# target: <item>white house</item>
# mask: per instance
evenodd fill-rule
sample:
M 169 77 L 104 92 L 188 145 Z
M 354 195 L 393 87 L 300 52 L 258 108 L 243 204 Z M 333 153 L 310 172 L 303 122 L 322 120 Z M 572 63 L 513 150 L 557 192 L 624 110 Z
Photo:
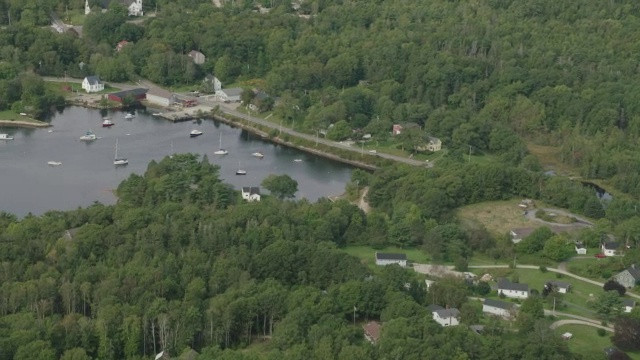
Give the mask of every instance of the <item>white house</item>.
M 214 93 L 214 94 L 219 91 L 222 90 L 222 84 L 220 80 L 215 76 L 211 74 L 207 74 L 203 80 L 203 88 L 209 93 Z
M 485 299 L 483 306 L 483 313 L 500 316 L 506 319 L 510 319 L 514 317 L 515 313 L 517 312 L 517 308 L 514 304 L 497 300 L 489 299 Z
M 192 60 L 194 63 L 199 65 L 204 63 L 206 59 L 206 57 L 202 52 L 195 50 L 193 50 L 189 52 L 188 55 Z
M 529 295 L 529 287 L 527 284 L 513 283 L 508 280 L 503 278 L 498 281 L 498 294 L 503 294 L 507 297 L 512 298 L 526 299 Z
M 554 280 L 548 280 L 544 283 L 546 287 L 546 284 L 551 284 L 551 286 L 557 289 L 558 293 L 560 293 L 565 294 L 569 292 L 571 285 L 571 284 L 565 282 Z
M 429 290 L 431 286 L 435 283 L 435 281 L 427 279 L 425 279 L 425 282 L 426 290 Z
M 460 315 L 458 309 L 452 308 L 446 309 L 440 306 L 436 305 L 431 305 L 427 307 L 431 310 L 433 318 L 436 322 L 442 326 L 455 326 L 460 324 L 458 319 Z
M 636 304 L 635 300 L 626 298 L 628 299 L 623 299 L 622 303 L 623 305 L 623 310 L 625 313 L 629 313 L 632 311 Z
M 535 229 L 533 228 L 519 228 L 517 229 L 513 229 L 510 231 L 510 235 L 513 243 L 516 244 L 523 240 L 525 238 L 532 233 Z
M 259 187 L 243 187 L 241 191 L 243 200 L 250 202 L 256 201 L 260 201 L 261 200 L 260 189 Z
M 236 102 L 240 102 L 241 100 L 241 94 L 243 90 L 242 88 L 228 88 L 226 89 L 216 90 L 215 94 L 221 101 Z
M 576 242 L 575 245 L 575 250 L 578 255 L 586 255 L 587 253 L 587 249 L 585 245 L 581 242 Z
M 88 93 L 104 91 L 104 85 L 100 80 L 98 76 L 88 76 L 86 77 L 85 77 L 82 83 L 82 88 Z
M 428 140 L 428 144 L 427 142 L 426 148 L 428 151 L 435 152 L 440 151 L 442 147 L 442 142 L 440 139 L 433 137 L 429 137 Z
M 602 252 L 605 256 L 609 257 L 618 255 L 618 251 L 620 244 L 617 242 L 606 242 L 601 245 Z
M 170 92 L 161 88 L 153 87 L 148 90 L 146 97 L 147 102 L 165 107 L 169 107 L 173 103 L 175 102 L 175 96 Z
M 636 286 L 636 285 L 640 283 L 640 267 L 633 263 L 630 267 L 615 275 L 613 277 L 618 283 L 628 288 L 632 288 Z
M 376 265 L 380 265 L 382 266 L 394 264 L 398 264 L 402 267 L 406 267 L 407 263 L 407 259 L 406 254 L 396 253 L 382 253 L 376 252 L 375 255 L 376 261 Z
M 128 16 L 142 16 L 144 15 L 143 11 L 142 0 L 117 0 L 121 3 L 128 9 Z M 85 0 L 85 15 L 91 14 L 91 9 L 88 0 Z M 108 7 L 111 1 L 109 0 L 103 1 L 101 3 L 103 7 Z M 105 11 L 107 10 L 102 10 Z

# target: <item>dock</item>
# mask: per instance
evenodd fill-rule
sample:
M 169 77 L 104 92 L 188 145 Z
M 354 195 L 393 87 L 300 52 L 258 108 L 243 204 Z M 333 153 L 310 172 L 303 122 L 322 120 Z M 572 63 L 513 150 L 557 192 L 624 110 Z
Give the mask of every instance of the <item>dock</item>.
M 199 105 L 192 107 L 186 108 L 182 108 L 177 110 L 165 112 L 160 115 L 160 117 L 173 122 L 180 122 L 192 120 L 197 118 L 204 117 L 210 115 L 211 107 L 207 106 Z

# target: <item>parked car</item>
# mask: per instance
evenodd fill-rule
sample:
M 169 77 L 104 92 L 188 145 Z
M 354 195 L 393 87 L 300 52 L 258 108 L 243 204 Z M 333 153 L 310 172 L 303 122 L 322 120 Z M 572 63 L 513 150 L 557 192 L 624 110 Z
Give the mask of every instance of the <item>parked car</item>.
M 603 253 L 599 253 L 594 255 L 595 257 L 595 258 L 601 259 L 599 258 L 606 258 L 606 255 L 602 254 Z

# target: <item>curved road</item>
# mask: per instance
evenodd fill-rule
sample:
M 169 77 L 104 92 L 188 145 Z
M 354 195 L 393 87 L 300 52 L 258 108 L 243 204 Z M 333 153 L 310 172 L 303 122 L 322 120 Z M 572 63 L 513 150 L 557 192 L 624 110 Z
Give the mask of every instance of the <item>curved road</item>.
M 547 270 L 553 272 L 558 273 L 589 283 L 602 287 L 605 283 L 595 281 L 590 279 L 579 276 L 564 270 L 553 268 L 547 268 Z M 474 266 L 469 266 L 470 270 L 472 268 L 482 269 L 483 268 L 508 268 L 510 265 L 478 265 Z M 529 265 L 517 265 L 516 268 L 529 269 L 534 269 L 536 270 L 540 268 L 539 266 Z M 628 296 L 640 299 L 640 295 L 635 294 L 628 291 L 626 293 Z
M 555 329 L 561 326 L 566 325 L 574 324 L 577 325 L 582 325 L 594 327 L 603 329 L 610 332 L 614 332 L 614 329 L 610 327 L 602 326 L 602 325 L 591 322 L 579 320 L 573 320 L 570 319 L 566 320 L 559 320 L 553 323 L 549 326 L 551 329 Z

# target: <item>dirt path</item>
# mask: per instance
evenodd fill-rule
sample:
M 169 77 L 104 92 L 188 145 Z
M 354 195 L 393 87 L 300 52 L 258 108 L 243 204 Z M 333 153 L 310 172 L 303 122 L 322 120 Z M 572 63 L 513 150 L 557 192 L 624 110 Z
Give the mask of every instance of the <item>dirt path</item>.
M 563 325 L 575 324 L 576 325 L 582 325 L 594 327 L 603 329 L 610 332 L 614 332 L 613 328 L 600 325 L 591 321 L 575 320 L 568 319 L 566 320 L 559 320 L 551 324 L 550 327 L 551 329 L 555 329 Z
M 366 195 L 368 194 L 369 188 L 370 187 L 365 187 L 362 192 L 359 199 L 358 204 L 357 204 L 360 209 L 367 214 L 369 213 L 371 209 L 370 206 L 366 200 Z
M 589 221 L 579 216 L 569 212 L 563 210 L 550 208 L 543 208 L 541 209 L 529 210 L 525 216 L 527 218 L 532 221 L 542 223 L 556 229 L 563 230 L 575 230 L 587 227 L 591 227 L 593 224 Z M 541 219 L 536 217 L 536 210 L 543 210 L 548 213 L 553 213 L 575 218 L 577 221 L 573 223 L 567 224 L 557 223 L 545 221 Z

